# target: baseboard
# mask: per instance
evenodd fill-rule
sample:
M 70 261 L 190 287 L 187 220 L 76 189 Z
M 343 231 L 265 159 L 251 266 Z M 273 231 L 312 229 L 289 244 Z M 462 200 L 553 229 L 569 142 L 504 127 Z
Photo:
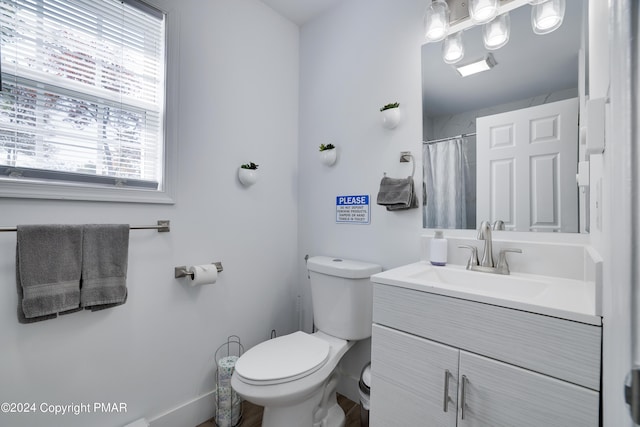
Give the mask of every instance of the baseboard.
M 215 403 L 214 390 L 207 393 L 166 412 L 159 415 L 149 420 L 150 427 L 195 427 L 204 422 L 214 417 L 215 413 Z

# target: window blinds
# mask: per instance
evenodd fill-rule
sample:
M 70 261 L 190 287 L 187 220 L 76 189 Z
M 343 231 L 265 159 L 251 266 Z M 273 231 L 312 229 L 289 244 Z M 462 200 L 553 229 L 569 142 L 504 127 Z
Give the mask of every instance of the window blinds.
M 2 91 L 0 95 L 0 175 L 6 179 L 28 179 L 68 181 L 154 189 L 162 189 L 164 92 L 165 76 L 165 26 L 163 13 L 135 0 L 0 0 Z

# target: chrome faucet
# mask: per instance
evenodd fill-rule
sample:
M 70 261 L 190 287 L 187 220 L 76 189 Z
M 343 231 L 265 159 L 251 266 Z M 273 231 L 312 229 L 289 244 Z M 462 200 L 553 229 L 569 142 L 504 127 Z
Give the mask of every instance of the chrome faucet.
M 487 221 L 483 221 L 478 229 L 477 240 L 484 240 L 484 252 L 480 262 L 478 258 L 478 251 L 475 246 L 463 245 L 457 247 L 471 250 L 471 254 L 466 266 L 466 270 L 479 271 L 498 274 L 509 275 L 510 272 L 506 257 L 507 252 L 523 253 L 521 249 L 513 248 L 509 248 L 501 249 L 499 253 L 497 266 L 494 262 L 493 256 L 491 224 Z
M 485 267 L 495 267 L 492 252 L 492 241 L 491 224 L 487 221 L 482 221 L 482 222 L 478 230 L 477 239 L 480 240 L 484 240 L 484 252 L 482 258 L 480 262 L 480 266 Z

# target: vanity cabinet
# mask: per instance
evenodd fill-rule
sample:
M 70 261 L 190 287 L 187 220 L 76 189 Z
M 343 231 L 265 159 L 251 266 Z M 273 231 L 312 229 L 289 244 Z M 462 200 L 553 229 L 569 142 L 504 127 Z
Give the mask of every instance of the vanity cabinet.
M 456 426 L 456 406 L 459 350 L 411 335 L 374 324 L 372 336 L 372 380 L 370 426 L 376 426 Z
M 599 426 L 599 395 L 601 327 L 472 301 L 392 286 L 374 283 L 374 295 L 372 348 L 371 427 L 403 426 L 516 427 L 524 426 L 595 427 Z

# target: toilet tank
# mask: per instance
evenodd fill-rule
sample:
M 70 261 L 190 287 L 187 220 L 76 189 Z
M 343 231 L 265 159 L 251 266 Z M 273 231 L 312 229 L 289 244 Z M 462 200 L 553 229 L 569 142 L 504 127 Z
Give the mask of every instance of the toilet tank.
M 324 256 L 315 256 L 308 259 L 307 264 L 311 286 L 314 323 L 317 329 L 332 336 L 347 340 L 361 340 L 371 336 L 372 320 L 372 285 L 370 281 L 370 276 L 383 270 L 380 265 L 364 262 Z

